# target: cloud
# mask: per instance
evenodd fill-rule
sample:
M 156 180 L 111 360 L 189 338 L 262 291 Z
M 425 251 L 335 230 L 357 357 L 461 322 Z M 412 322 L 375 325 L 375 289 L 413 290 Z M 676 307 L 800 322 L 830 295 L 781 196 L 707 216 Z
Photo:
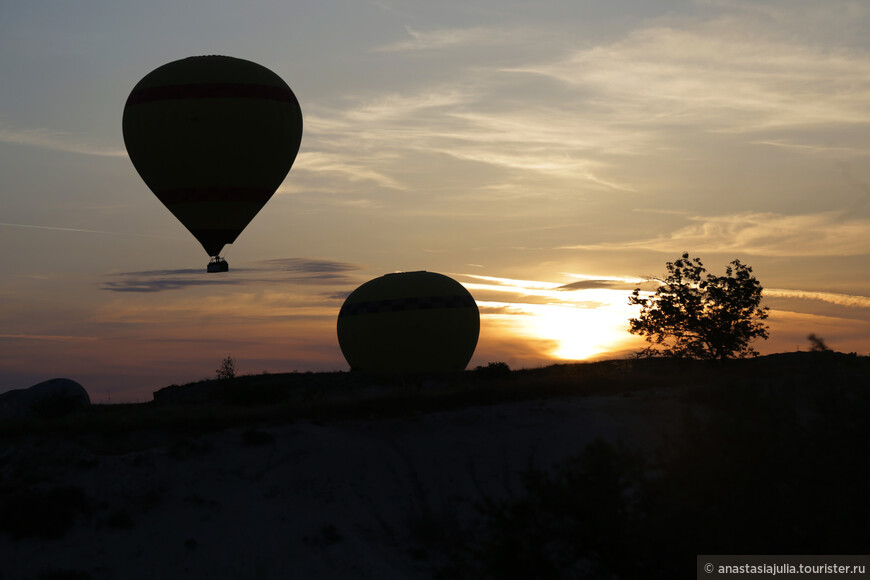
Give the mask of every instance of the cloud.
M 10 223 L 0 222 L 0 226 L 47 230 L 86 233 L 91 233 L 115 235 L 143 237 L 159 237 L 149 234 L 141 234 L 129 232 L 121 232 L 101 230 L 97 230 L 73 228 L 26 224 Z
M 829 146 L 818 144 L 805 144 L 790 142 L 786 140 L 780 139 L 778 140 L 763 140 L 753 141 L 752 144 L 764 145 L 797 151 L 807 153 L 853 154 L 863 156 L 870 155 L 870 150 L 854 147 Z
M 579 290 L 602 289 L 632 289 L 636 287 L 636 283 L 632 283 L 620 281 L 593 279 L 588 279 L 561 285 L 556 289 L 563 290 Z
M 654 137 L 643 129 L 614 125 L 583 112 L 575 99 L 561 100 L 532 97 L 527 101 L 509 98 L 512 77 L 494 69 L 475 71 L 459 68 L 450 82 L 411 88 L 401 93 L 347 96 L 344 103 L 334 106 L 320 105 L 306 117 L 307 151 L 300 155 L 294 167 L 297 176 L 310 171 L 317 175 L 331 174 L 356 188 L 371 183 L 386 188 L 406 190 L 433 186 L 425 171 L 409 172 L 410 167 L 444 166 L 446 157 L 464 164 L 452 166 L 466 177 L 467 187 L 475 184 L 468 164 L 478 165 L 477 173 L 499 171 L 496 182 L 491 176 L 479 186 L 490 187 L 506 184 L 523 186 L 522 179 L 533 180 L 538 190 L 543 179 L 580 183 L 595 190 L 634 192 L 635 187 L 614 175 L 612 162 L 601 159 L 602 154 L 641 154 Z M 446 179 L 439 175 L 436 184 Z
M 99 338 L 87 336 L 61 335 L 41 335 L 20 333 L 18 334 L 13 333 L 11 334 L 0 334 L 0 340 L 4 339 L 21 340 L 30 340 L 54 342 L 72 343 L 89 342 L 93 342 L 99 340 Z
M 121 279 L 117 281 L 111 280 L 103 283 L 102 289 L 115 292 L 157 292 L 180 289 L 197 286 L 214 285 L 235 285 L 247 282 L 244 278 L 221 276 L 207 276 L 203 269 L 176 269 L 174 270 L 152 270 L 133 272 L 125 272 L 109 275 Z
M 189 337 L 197 341 L 201 335 L 196 329 L 198 325 L 232 325 L 255 322 L 257 327 L 249 327 L 254 332 L 249 340 L 262 341 L 274 336 L 285 334 L 284 324 L 302 322 L 326 325 L 338 315 L 339 306 L 335 302 L 316 295 L 266 289 L 247 292 L 238 292 L 231 295 L 180 296 L 172 300 L 143 298 L 135 301 L 119 300 L 101 305 L 93 314 L 92 321 L 103 324 L 162 326 L 174 329 L 174 339 Z M 138 341 L 147 333 L 143 330 L 137 337 Z M 160 337 L 168 336 L 162 331 Z M 232 340 L 241 339 L 241 334 Z
M 360 269 L 360 266 L 351 263 L 328 260 L 323 260 L 300 258 L 285 258 L 283 259 L 272 259 L 259 262 L 266 265 L 270 268 L 278 269 L 290 272 L 317 273 L 354 271 Z
M 96 146 L 81 140 L 68 133 L 52 131 L 44 128 L 30 129 L 20 129 L 8 127 L 0 127 L 0 142 L 32 146 L 86 155 L 116 157 L 127 157 L 126 150 L 117 148 Z
M 588 276 L 580 274 L 566 274 L 570 276 L 584 279 L 576 282 L 564 283 L 544 281 L 524 280 L 468 274 L 458 274 L 457 278 L 470 280 L 462 282 L 465 287 L 472 291 L 479 305 L 484 303 L 491 307 L 495 305 L 513 305 L 517 313 L 522 313 L 529 308 L 547 305 L 594 310 L 604 307 L 615 307 L 622 314 L 626 313 L 623 306 L 627 301 L 628 294 L 642 280 L 634 278 L 622 278 L 602 276 Z
M 796 322 L 801 322 L 800 331 L 804 333 L 818 325 L 827 324 L 836 325 L 840 327 L 841 331 L 857 334 L 861 338 L 866 340 L 867 333 L 870 328 L 870 321 L 866 320 L 860 320 L 847 316 L 838 316 L 831 314 L 812 313 L 772 308 L 769 311 L 771 321 L 775 321 L 790 320 Z
M 460 274 L 458 275 L 475 280 L 483 281 L 485 286 L 500 291 L 516 291 L 520 290 L 524 292 L 542 290 L 550 290 L 560 287 L 559 283 L 555 282 L 527 280 L 472 274 Z
M 305 144 L 281 193 L 297 193 L 304 208 L 359 209 L 361 214 L 426 216 L 425 228 L 437 217 L 456 218 L 458 212 L 507 227 L 515 220 L 534 227 L 557 219 L 587 230 L 586 242 L 615 238 L 596 236 L 607 224 L 587 216 L 616 199 L 663 192 L 674 207 L 684 191 L 696 195 L 681 205 L 694 211 L 685 230 L 653 240 L 656 250 L 679 253 L 699 237 L 693 227 L 716 227 L 724 240 L 730 235 L 763 238 L 760 231 L 708 217 L 701 192 L 712 180 L 727 176 L 741 155 L 791 157 L 796 150 L 829 156 L 870 153 L 864 137 L 854 136 L 845 144 L 830 135 L 840 125 L 858 126 L 870 120 L 870 57 L 865 51 L 836 43 L 825 45 L 788 35 L 781 14 L 795 9 L 755 11 L 750 3 L 717 3 L 644 23 L 628 34 L 566 35 L 521 53 L 477 49 L 496 45 L 504 36 L 541 33 L 504 27 L 428 30 L 412 26 L 403 41 L 379 48 L 394 53 L 374 61 L 396 66 L 397 74 L 340 94 L 326 94 L 305 107 Z M 843 245 L 853 254 L 864 226 L 848 220 L 833 227 L 814 249 L 800 243 L 798 249 L 824 255 L 837 254 Z M 542 242 L 525 235 L 515 243 L 520 247 L 570 245 L 564 237 Z M 787 256 L 791 245 L 764 239 L 758 250 Z M 786 165 L 770 197 L 792 188 Z M 758 214 L 737 216 L 791 228 L 785 217 L 778 220 Z M 770 178 L 751 174 L 740 177 L 748 191 Z M 420 53 L 437 51 L 440 61 L 416 57 Z M 458 47 L 468 48 L 460 60 L 451 52 Z M 847 239 L 823 250 L 833 236 Z M 687 155 L 703 162 L 685 164 Z M 732 252 L 724 241 L 715 247 Z M 825 218 L 808 225 L 825 226 Z M 420 74 L 398 74 L 416 68 Z M 642 243 L 622 245 L 638 250 Z M 765 210 L 778 208 L 765 200 Z M 401 51 L 414 52 L 404 60 Z
M 215 279 L 211 280 L 207 279 L 159 278 L 150 279 L 146 278 L 132 278 L 127 280 L 117 281 L 108 281 L 103 284 L 102 289 L 114 292 L 132 292 L 136 293 L 147 292 L 160 292 L 170 290 L 176 290 L 198 286 L 215 285 L 237 285 L 247 282 L 236 279 Z
M 397 119 L 402 120 L 428 111 L 439 110 L 443 111 L 472 102 L 474 95 L 472 87 L 466 86 L 461 88 L 448 84 L 444 84 L 406 94 L 398 93 L 386 93 L 366 100 L 358 106 L 346 111 L 346 119 L 363 124 L 378 123 Z
M 671 253 L 684 251 L 716 253 L 745 254 L 784 257 L 809 256 L 851 256 L 869 254 L 870 250 L 867 241 L 870 237 L 870 219 L 846 219 L 842 212 L 826 212 L 814 214 L 788 215 L 770 212 L 746 212 L 721 216 L 693 216 L 688 218 L 691 223 L 668 234 L 651 239 L 623 242 L 566 246 L 561 249 L 628 250 L 646 250 Z
M 870 297 L 836 293 L 809 291 L 786 289 L 764 289 L 764 296 L 767 298 L 792 298 L 808 300 L 816 300 L 836 305 L 854 308 L 870 308 Z
M 707 130 L 726 132 L 756 131 L 774 127 L 792 127 L 834 123 L 841 124 L 866 123 L 870 118 L 870 54 L 853 50 L 831 48 L 831 44 L 795 42 L 763 16 L 738 11 L 704 21 L 670 19 L 633 32 L 620 41 L 577 50 L 566 57 L 548 62 L 505 68 L 508 72 L 537 75 L 595 94 L 601 113 L 620 117 L 623 121 L 648 125 L 695 125 Z
M 352 292 L 352 290 L 344 290 L 346 291 L 334 292 L 326 292 L 319 295 L 327 301 L 338 301 L 343 303 Z
M 330 285 L 353 284 L 352 280 L 343 273 L 358 270 L 360 266 L 345 262 L 300 258 L 287 258 L 255 262 L 253 267 L 243 268 L 233 268 L 230 275 L 223 274 L 213 275 L 199 269 L 154 270 L 134 272 L 126 272 L 109 275 L 120 280 L 110 280 L 103 283 L 102 289 L 115 292 L 149 293 L 211 285 L 246 285 L 256 283 L 290 283 L 310 285 Z
M 405 30 L 410 38 L 375 48 L 372 52 L 401 52 L 426 51 L 474 47 L 522 42 L 518 35 L 521 31 L 487 27 L 458 28 L 440 29 L 426 31 L 418 30 L 406 25 Z
M 473 204 L 499 201 L 501 215 L 516 216 L 550 214 L 574 200 L 612 193 L 640 195 L 672 187 L 687 157 L 703 158 L 712 178 L 738 158 L 730 147 L 751 147 L 755 157 L 762 148 L 775 159 L 804 154 L 855 157 L 870 154 L 865 137 L 850 135 L 841 140 L 842 127 L 860 127 L 870 121 L 870 55 L 858 36 L 844 38 L 840 31 L 852 21 L 852 31 L 868 12 L 854 3 L 833 1 L 822 10 L 803 2 L 799 11 L 789 3 L 702 2 L 689 9 L 646 21 L 629 33 L 553 34 L 531 25 L 431 29 L 407 28 L 407 38 L 378 48 L 398 67 L 418 67 L 421 72 L 312 104 L 306 110 L 306 149 L 293 171 L 299 176 L 311 171 L 310 184 L 297 181 L 287 187 L 321 187 L 324 181 L 362 207 L 377 205 L 378 187 L 408 192 L 407 204 L 425 204 L 426 211 L 457 207 L 439 194 L 463 191 Z M 681 187 L 696 191 L 702 187 L 690 169 Z M 524 53 L 506 48 L 532 38 Z M 418 54 L 436 52 L 443 60 L 419 59 Z M 398 206 L 384 203 L 378 207 L 388 213 Z M 335 196 L 324 196 L 320 203 L 334 203 Z
M 279 194 L 299 188 L 299 182 L 304 179 L 304 173 L 323 174 L 335 174 L 351 182 L 361 182 L 370 181 L 383 188 L 403 189 L 402 185 L 393 178 L 383 172 L 373 169 L 371 164 L 366 164 L 364 160 L 345 155 L 321 151 L 311 151 L 300 153 L 297 157 L 293 171 L 294 181 L 279 189 Z

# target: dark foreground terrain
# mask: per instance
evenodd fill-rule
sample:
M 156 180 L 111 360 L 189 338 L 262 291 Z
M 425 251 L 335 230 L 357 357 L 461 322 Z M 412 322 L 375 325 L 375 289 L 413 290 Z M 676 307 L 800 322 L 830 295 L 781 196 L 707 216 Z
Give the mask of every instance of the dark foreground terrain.
M 610 361 L 511 372 L 501 364 L 454 375 L 401 377 L 339 373 L 260 375 L 162 388 L 150 404 L 97 405 L 75 414 L 3 422 L 0 432 L 0 579 L 214 578 L 691 578 L 696 553 L 866 554 L 870 538 L 870 358 L 833 353 L 789 353 L 721 364 L 659 360 Z

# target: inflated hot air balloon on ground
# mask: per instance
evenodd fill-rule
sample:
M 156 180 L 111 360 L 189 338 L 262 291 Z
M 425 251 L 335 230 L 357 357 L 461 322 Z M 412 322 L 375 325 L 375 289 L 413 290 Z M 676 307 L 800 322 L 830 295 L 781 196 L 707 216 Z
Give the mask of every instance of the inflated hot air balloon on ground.
M 298 101 L 289 87 L 278 75 L 255 62 L 224 56 L 198 56 L 167 63 L 146 75 L 134 88 L 128 98 L 123 112 L 123 136 L 130 158 L 141 177 L 158 198 L 194 236 L 212 259 L 207 271 L 228 271 L 227 262 L 218 255 L 226 244 L 231 244 L 277 190 L 291 168 L 300 146 L 302 131 L 302 115 Z
M 431 272 L 420 271 L 388 274 L 364 283 L 347 297 L 338 315 L 337 331 L 340 347 L 351 369 L 372 372 L 435 372 L 464 370 L 473 355 L 478 340 L 480 324 L 478 308 L 472 296 L 461 284 L 447 276 Z

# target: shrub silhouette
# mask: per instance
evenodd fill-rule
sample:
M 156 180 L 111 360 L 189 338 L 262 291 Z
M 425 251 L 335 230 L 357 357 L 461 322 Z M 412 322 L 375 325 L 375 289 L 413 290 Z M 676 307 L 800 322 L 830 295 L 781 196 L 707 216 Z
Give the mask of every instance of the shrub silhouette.
M 870 483 L 870 426 L 865 418 L 870 409 L 870 392 L 845 374 L 833 380 L 791 378 L 763 388 L 751 380 L 706 391 L 705 417 L 686 415 L 680 428 L 653 453 L 643 453 L 599 440 L 550 472 L 529 469 L 525 474 L 525 493 L 515 500 L 488 500 L 482 504 L 483 524 L 482 539 L 472 549 L 471 577 L 512 578 L 600 578 L 647 579 L 687 577 L 694 567 L 696 554 L 809 553 L 856 553 L 870 545 L 870 498 L 865 491 Z
M 642 461 L 635 453 L 597 439 L 575 457 L 558 466 L 552 474 L 533 468 L 524 474 L 525 496 L 515 501 L 486 500 L 482 506 L 487 522 L 488 537 L 475 553 L 486 574 L 495 578 L 538 578 L 542 579 L 620 577 L 633 565 L 626 547 L 636 539 L 631 523 L 638 515 L 638 498 L 631 493 L 641 476 Z
M 760 308 L 762 287 L 752 274 L 752 268 L 735 259 L 726 269 L 725 276 L 704 275 L 706 270 L 699 258 L 690 259 L 689 254 L 685 252 L 680 259 L 666 264 L 669 273 L 651 298 L 640 298 L 640 288 L 635 289 L 629 299 L 629 304 L 642 306 L 640 316 L 630 320 L 630 333 L 644 336 L 651 345 L 642 351 L 641 355 L 702 359 L 725 359 L 759 354 L 748 343 L 755 338 L 768 338 L 767 328 L 761 321 L 768 317 L 767 307 Z
M 813 333 L 812 333 L 806 338 L 810 341 L 811 345 L 810 352 L 833 352 L 827 345 L 823 339 Z
M 477 366 L 474 370 L 476 375 L 485 378 L 503 378 L 510 375 L 510 368 L 508 364 L 504 362 L 490 362 L 485 366 Z
M 226 380 L 235 378 L 236 374 L 235 367 L 235 362 L 232 357 L 229 355 L 224 358 L 216 372 L 216 378 L 219 380 Z
M 63 536 L 74 523 L 77 515 L 89 512 L 89 501 L 83 490 L 73 485 L 45 490 L 35 489 L 25 489 L 6 497 L 0 507 L 0 529 L 16 539 L 25 538 L 57 539 Z

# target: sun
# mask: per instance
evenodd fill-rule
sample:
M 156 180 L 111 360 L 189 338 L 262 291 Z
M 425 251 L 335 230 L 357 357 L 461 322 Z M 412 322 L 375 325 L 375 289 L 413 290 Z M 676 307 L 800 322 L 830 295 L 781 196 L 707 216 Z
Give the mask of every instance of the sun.
M 530 316 L 526 322 L 527 329 L 533 337 L 550 341 L 555 346 L 547 353 L 551 358 L 563 360 L 585 360 L 597 357 L 611 351 L 626 339 L 625 319 L 615 315 L 612 311 L 603 307 L 594 308 L 572 305 L 548 304 L 546 305 L 532 305 Z
M 628 303 L 629 290 L 601 287 L 566 289 L 562 283 L 508 279 L 475 275 L 472 282 L 464 284 L 470 289 L 483 292 L 490 296 L 502 295 L 510 300 L 476 301 L 487 313 L 482 315 L 482 325 L 490 321 L 502 331 L 522 341 L 528 341 L 530 349 L 554 361 L 580 361 L 607 357 L 630 350 L 637 340 L 628 332 L 629 319 L 637 313 Z M 580 279 L 593 279 L 600 285 L 607 278 L 585 276 Z M 635 284 L 638 280 L 611 278 L 612 281 Z

